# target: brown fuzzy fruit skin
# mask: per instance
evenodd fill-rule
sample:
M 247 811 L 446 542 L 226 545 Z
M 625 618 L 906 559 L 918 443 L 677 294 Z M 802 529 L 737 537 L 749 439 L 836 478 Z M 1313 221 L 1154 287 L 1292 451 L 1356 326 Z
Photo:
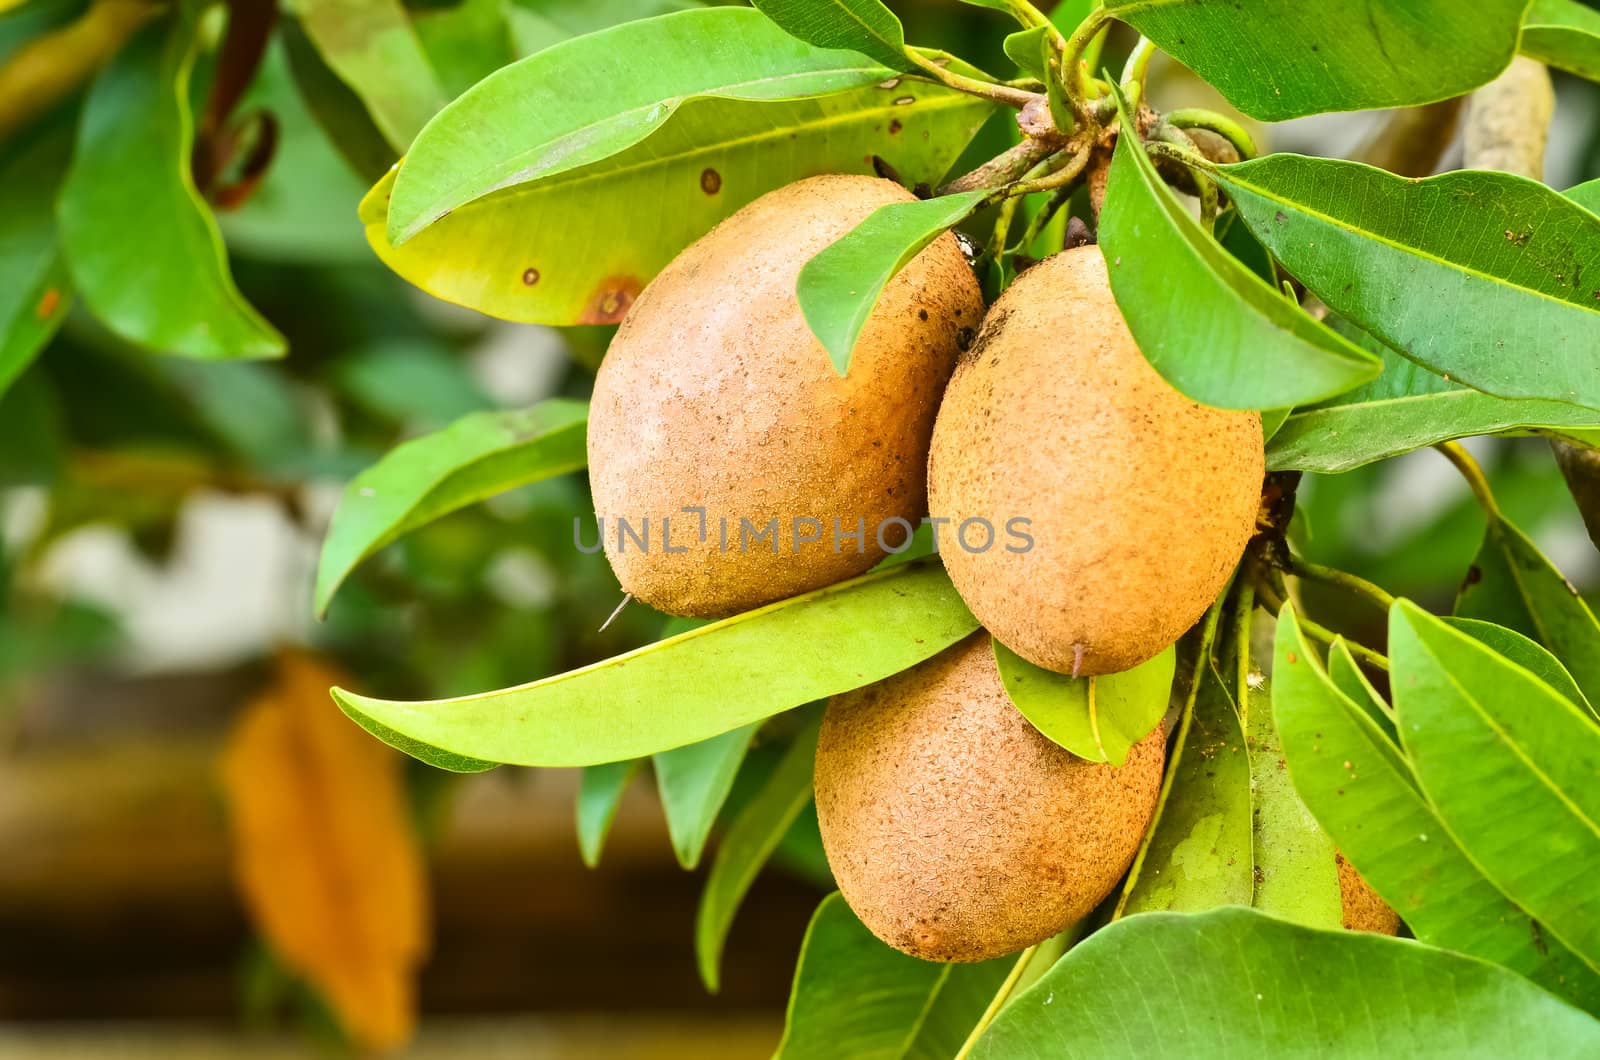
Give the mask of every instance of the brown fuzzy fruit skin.
M 887 944 L 920 958 L 939 961 L 979 961 L 1010 953 L 1058 933 L 1087 914 L 1110 893 L 1133 859 L 1154 811 L 1166 753 L 1161 727 L 1134 747 L 1122 768 L 1082 760 L 1043 737 L 1012 705 L 1000 681 L 988 635 L 981 632 L 912 669 L 831 700 L 821 727 L 815 769 L 816 802 L 825 851 L 839 888 L 862 922 Z
M 1397 934 L 1400 922 L 1397 914 L 1359 874 L 1353 865 L 1346 860 L 1342 854 L 1335 852 L 1342 905 L 1342 924 L 1345 929 L 1393 935 Z
M 925 460 L 937 404 L 964 341 L 969 342 L 984 310 L 980 290 L 954 236 L 942 235 L 890 281 L 863 329 L 847 376 L 841 379 L 802 317 L 794 290 L 802 264 L 881 206 L 914 199 L 903 187 L 876 177 L 836 175 L 810 178 L 770 192 L 741 209 L 679 255 L 646 288 L 627 314 L 598 372 L 591 403 L 587 440 L 590 483 L 608 558 L 624 590 L 663 612 L 706 617 L 732 614 L 862 573 L 883 557 L 874 529 L 893 516 L 916 524 L 925 513 Z M 795 551 L 797 518 L 818 520 L 822 538 Z M 616 532 L 619 515 L 636 531 L 649 520 L 649 552 Z M 864 548 L 843 537 L 834 551 L 833 520 L 848 534 L 865 519 Z M 776 546 L 755 537 L 774 517 L 780 522 Z M 890 523 L 884 540 L 898 546 L 904 528 Z M 661 546 L 661 519 L 669 518 L 671 553 Z M 681 511 L 686 505 L 706 508 L 704 541 L 699 516 Z M 741 550 L 741 518 L 750 520 L 748 546 Z M 728 519 L 727 550 L 722 549 L 722 519 Z M 817 532 L 802 522 L 800 535 Z
M 929 504 L 933 518 L 953 521 L 943 532 L 941 555 L 958 591 L 981 623 L 1016 653 L 1047 669 L 1093 675 L 1127 670 L 1169 646 L 1202 615 L 1226 582 L 1253 532 L 1265 466 L 1259 414 L 1206 408 L 1180 395 L 1144 360 L 1113 301 L 1100 248 L 1089 246 L 1062 252 L 1025 271 L 989 311 L 977 341 L 959 363 L 940 410 L 930 451 Z M 997 529 L 997 544 L 985 552 L 966 549 L 951 539 L 965 519 L 986 519 Z M 1006 522 L 1031 518 L 1032 548 L 1003 533 Z M 986 538 L 976 523 L 968 536 L 975 550 Z

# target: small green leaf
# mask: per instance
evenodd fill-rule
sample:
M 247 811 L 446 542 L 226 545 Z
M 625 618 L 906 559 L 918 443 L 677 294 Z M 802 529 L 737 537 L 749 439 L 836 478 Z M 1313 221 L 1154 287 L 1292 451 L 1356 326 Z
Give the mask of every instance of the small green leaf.
M 1600 1002 L 1600 976 L 1559 943 L 1542 938 L 1529 916 L 1498 891 L 1467 858 L 1417 788 L 1410 768 L 1365 711 L 1335 688 L 1300 631 L 1292 608 L 1280 614 L 1277 638 L 1277 721 L 1296 789 L 1365 880 L 1387 900 L 1420 940 L 1503 965 L 1592 1011 Z
M 509 489 L 585 467 L 587 406 L 581 402 L 555 398 L 525 410 L 473 413 L 442 431 L 403 443 L 348 484 L 335 511 L 321 554 L 315 596 L 316 612 L 324 614 L 338 586 L 360 562 L 405 534 L 448 513 Z
M 7 150 L 0 156 L 0 395 L 24 371 L 62 323 L 72 302 L 70 283 L 59 247 L 52 200 L 70 159 L 73 139 L 71 122 L 56 119 L 24 139 L 4 145 Z
M 1187 1060 L 1235 1060 L 1246 1057 L 1337 1057 L 1341 1060 L 1392 1060 L 1396 1057 L 1483 1060 L 1527 1056 L 1577 1058 L 1600 1053 L 1600 1023 L 1504 968 L 1448 951 L 1372 933 L 1311 929 L 1233 906 L 1199 914 L 1150 913 L 1117 921 L 1077 945 L 1036 983 L 1012 999 L 977 1044 L 972 1060 L 1065 1060 L 1114 1057 L 1181 1057 Z
M 154 351 L 206 358 L 277 356 L 285 352 L 284 339 L 244 300 L 233 283 L 215 220 L 195 189 L 190 171 L 192 120 L 189 110 L 189 83 L 196 44 L 196 25 L 186 13 L 157 20 L 136 34 L 97 76 L 89 92 L 79 124 L 76 149 L 58 200 L 59 235 L 77 288 L 91 312 L 117 335 Z
M 1146 847 L 1134 867 L 1127 896 L 1117 915 L 1159 910 L 1194 912 L 1225 905 L 1249 905 L 1253 896 L 1252 811 L 1250 761 L 1236 705 L 1214 667 L 1208 663 L 1200 669 L 1192 714 L 1180 729 L 1167 780 Z
M 821 172 L 871 173 L 871 157 L 880 157 L 910 184 L 939 181 L 993 108 L 989 102 L 936 86 L 906 84 L 897 88 L 871 87 L 802 100 L 761 102 L 716 98 L 687 100 L 650 139 L 602 161 L 534 183 L 508 188 L 456 210 L 398 248 L 385 238 L 394 173 L 379 181 L 362 202 L 360 212 L 369 242 L 385 263 L 409 281 L 436 296 L 504 319 L 551 324 L 616 323 L 643 286 L 683 249 L 725 217 L 772 188 Z M 651 224 L 641 226 L 637 211 L 618 208 L 618 203 L 650 203 Z
M 857 918 L 839 893 L 832 893 L 819 905 L 806 932 L 787 1009 L 785 1031 L 773 1060 L 905 1060 L 911 1058 L 946 1060 L 957 1052 L 1011 968 L 1011 958 L 972 964 L 937 964 L 908 956 L 879 941 Z M 924 1040 L 932 1022 L 963 1028 L 960 1038 L 941 1035 L 936 1042 Z
M 1376 375 L 1380 363 L 1291 304 L 1217 244 L 1169 191 L 1138 144 L 1138 136 L 1124 114 L 1098 230 L 1114 296 L 1142 353 L 1167 381 L 1194 400 L 1224 408 L 1277 408 L 1309 403 L 1332 396 Z
M 577 670 L 499 691 L 441 701 L 403 702 L 372 699 L 336 689 L 333 694 L 343 710 L 375 735 L 426 761 L 470 759 L 547 766 L 588 765 L 642 756 L 678 747 L 889 676 L 939 652 L 978 628 L 941 567 L 925 561 L 891 568 L 763 607 Z
M 1348 0 L 1252 0 L 1248 3 L 1221 3 L 1214 0 L 1106 0 L 1108 13 L 1130 24 L 1208 82 L 1244 113 L 1269 122 L 1322 112 L 1412 106 L 1462 94 L 1497 77 L 1513 57 L 1527 0 L 1484 0 L 1468 5 L 1456 0 L 1387 0 L 1381 3 L 1353 3 Z
M 870 57 L 893 70 L 903 71 L 914 69 L 914 64 L 906 57 L 903 27 L 898 18 L 878 0 L 752 0 L 755 7 L 784 30 L 796 38 L 818 47 L 854 51 Z
M 1255 886 L 1252 904 L 1258 910 L 1311 927 L 1339 928 L 1342 924 L 1342 902 L 1334 844 L 1296 791 L 1289 774 L 1273 717 L 1275 698 L 1265 681 L 1260 689 L 1251 689 L 1245 726 L 1249 748 L 1253 805 Z
M 1455 613 L 1461 617 L 1482 619 L 1512 628 L 1544 645 L 1564 664 L 1590 704 L 1600 703 L 1600 622 L 1575 588 L 1521 530 L 1502 517 L 1490 518 L 1483 543 L 1455 604 Z
M 1002 43 L 1004 52 L 1024 74 L 1043 81 L 1047 76 L 1044 58 L 1046 43 L 1052 27 L 1045 25 L 1039 25 L 1012 33 L 1005 37 Z
M 854 344 L 887 283 L 920 252 L 979 206 L 989 193 L 979 190 L 914 202 L 892 203 L 878 208 L 855 228 L 811 258 L 800 270 L 797 285 L 797 299 L 809 327 L 826 349 L 840 376 L 847 373 Z
M 991 640 L 999 674 L 1013 704 L 1046 737 L 1081 758 L 1123 766 L 1131 747 L 1150 734 L 1166 713 L 1175 667 L 1175 650 L 1171 647 L 1130 670 L 1096 677 L 1075 678 L 1038 667 L 1010 650 L 997 640 Z
M 1453 616 L 1442 619 L 1446 624 L 1487 646 L 1511 662 L 1528 670 L 1580 708 L 1593 715 L 1594 709 L 1582 692 L 1571 675 L 1555 655 L 1535 641 L 1516 630 L 1485 620 Z
M 395 151 L 402 152 L 447 100 L 400 0 L 286 0 L 286 10 L 294 16 L 329 68 L 349 87 L 365 106 L 375 125 Z
M 416 138 L 394 181 L 387 221 L 387 240 L 398 247 L 449 212 L 500 189 L 537 182 L 608 158 L 647 139 L 689 99 L 789 100 L 871 86 L 890 76 L 883 66 L 852 52 L 819 50 L 786 35 L 759 13 L 745 8 L 719 7 L 688 10 L 625 24 L 559 43 L 498 71 L 446 107 Z
M 1600 871 L 1600 732 L 1591 717 L 1533 674 L 1402 599 L 1390 612 L 1389 641 L 1401 737 L 1420 783 L 1451 835 L 1492 883 L 1592 966 L 1600 967 L 1600 891 L 1592 885 Z
M 721 958 L 728 933 L 746 892 L 792 825 L 812 798 L 812 777 L 822 710 L 819 704 L 753 799 L 738 814 L 719 843 L 698 907 L 695 930 L 695 950 L 702 981 L 712 993 L 719 991 Z
M 576 805 L 576 827 L 581 856 L 585 865 L 592 869 L 598 865 L 604 844 L 619 807 L 624 792 L 641 765 L 641 759 L 589 766 L 583 769 Z
M 1507 398 L 1536 398 L 1600 407 L 1600 373 L 1595 373 L 1593 352 L 1600 341 L 1600 218 L 1540 183 L 1507 173 L 1463 170 L 1415 181 L 1355 162 L 1279 154 L 1209 169 L 1227 189 L 1250 228 L 1279 261 L 1333 309 L 1431 371 L 1484 392 Z
M 653 760 L 658 790 L 676 857 L 683 868 L 692 870 L 697 866 L 718 813 L 727 798 L 759 723 L 755 722 L 698 742 L 655 754 Z
M 1547 64 L 1592 80 L 1600 80 L 1600 12 L 1573 0 L 1535 0 L 1524 19 L 1520 47 L 1521 52 Z
M 1398 735 L 1392 709 L 1367 678 L 1343 639 L 1339 637 L 1329 649 L 1327 669 L 1329 678 L 1338 690 L 1362 709 L 1387 739 L 1395 764 L 1399 765 Z M 1400 770 L 1409 777 L 1409 769 Z

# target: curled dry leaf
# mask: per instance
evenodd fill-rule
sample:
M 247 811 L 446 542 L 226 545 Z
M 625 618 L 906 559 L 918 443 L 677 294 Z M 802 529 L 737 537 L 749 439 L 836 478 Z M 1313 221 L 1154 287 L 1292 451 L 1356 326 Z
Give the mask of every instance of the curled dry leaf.
M 365 735 L 330 703 L 327 690 L 343 676 L 311 654 L 292 652 L 280 656 L 276 679 L 239 717 L 221 758 L 222 776 L 233 832 L 235 878 L 250 917 L 276 955 L 322 994 L 353 1041 L 372 1049 L 398 1045 L 408 1039 L 415 1021 L 414 975 L 429 942 L 425 870 L 406 806 L 399 755 Z

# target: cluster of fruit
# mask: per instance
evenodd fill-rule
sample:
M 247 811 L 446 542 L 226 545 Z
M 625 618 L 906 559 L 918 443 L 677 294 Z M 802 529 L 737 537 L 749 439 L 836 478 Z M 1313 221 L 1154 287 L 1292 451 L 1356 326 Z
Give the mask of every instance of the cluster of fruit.
M 953 583 L 985 630 L 907 672 L 832 700 L 818 744 L 814 788 L 826 852 L 842 893 L 865 924 L 889 944 L 926 959 L 979 960 L 1014 951 L 1062 931 L 1101 902 L 1128 868 L 1154 811 L 1165 759 L 1165 731 L 1158 725 L 1119 767 L 1082 760 L 1043 737 L 1010 703 L 990 647 L 989 634 L 1033 664 L 1077 677 L 1122 672 L 1174 644 L 1222 591 L 1254 531 L 1264 467 L 1260 416 L 1200 406 L 1172 389 L 1141 356 L 1109 292 L 1106 261 L 1095 246 L 1067 250 L 1028 268 L 989 310 L 956 238 L 943 234 L 890 281 L 861 332 L 848 373 L 839 377 L 802 316 L 794 292 L 802 265 L 881 206 L 911 198 L 895 182 L 842 174 L 806 179 L 758 198 L 678 256 L 637 299 L 612 344 L 594 386 L 588 442 L 592 494 L 601 521 L 660 522 L 692 507 L 705 519 L 787 527 L 799 516 L 831 526 L 933 518 L 939 526 L 1027 519 L 1031 548 L 943 549 Z M 602 534 L 623 589 L 668 614 L 728 615 L 862 573 L 885 556 L 881 541 L 805 541 L 779 532 L 769 547 L 730 549 L 705 532 L 654 551 Z

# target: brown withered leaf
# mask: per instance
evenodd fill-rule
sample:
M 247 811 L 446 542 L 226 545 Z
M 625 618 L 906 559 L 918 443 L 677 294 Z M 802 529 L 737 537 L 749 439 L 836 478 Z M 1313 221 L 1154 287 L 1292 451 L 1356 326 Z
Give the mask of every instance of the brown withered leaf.
M 328 687 L 349 681 L 310 653 L 286 652 L 279 658 L 275 682 L 239 716 L 222 755 L 222 777 L 232 823 L 235 879 L 252 920 L 280 961 L 320 991 L 354 1042 L 371 1049 L 385 1049 L 407 1041 L 415 1024 L 415 973 L 428 947 L 430 933 L 425 869 L 406 805 L 400 756 L 350 722 L 329 699 Z

